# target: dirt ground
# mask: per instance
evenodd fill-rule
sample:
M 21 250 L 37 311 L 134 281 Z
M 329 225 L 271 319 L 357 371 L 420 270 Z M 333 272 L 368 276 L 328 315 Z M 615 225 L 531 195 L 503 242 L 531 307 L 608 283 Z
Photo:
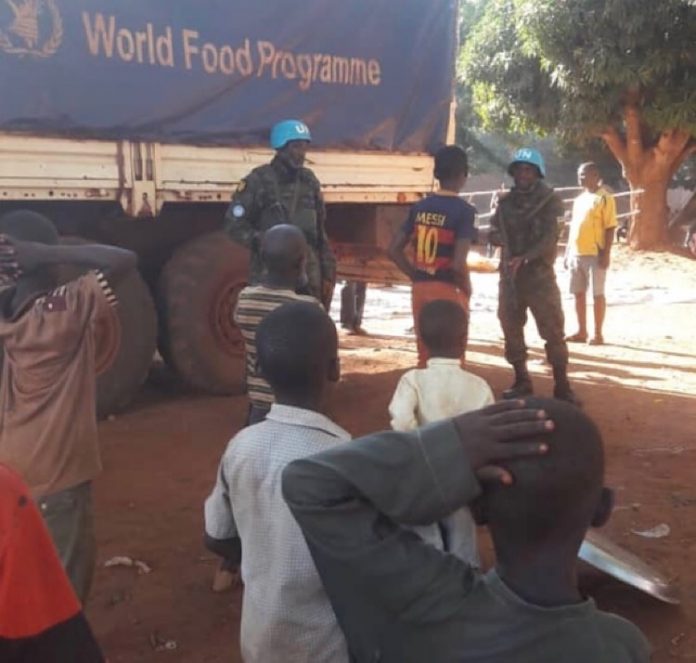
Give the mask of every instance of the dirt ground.
M 696 512 L 696 262 L 666 254 L 636 255 L 618 250 L 608 286 L 607 346 L 571 346 L 571 376 L 588 412 L 597 420 L 606 438 L 609 484 L 617 490 L 617 509 L 605 532 L 615 541 L 657 567 L 681 588 L 682 606 L 668 606 L 600 574 L 583 572 L 584 585 L 602 607 L 634 620 L 652 640 L 656 662 L 696 660 Z M 169 381 L 155 375 L 129 412 L 101 425 L 105 472 L 95 485 L 99 566 L 88 614 L 110 662 L 237 662 L 241 590 L 215 595 L 209 589 L 216 560 L 202 547 L 202 503 L 212 485 L 221 451 L 244 420 L 245 398 L 209 398 L 182 394 Z M 406 332 L 411 325 L 407 288 L 369 289 L 365 325 L 370 337 L 341 337 L 343 378 L 331 396 L 330 415 L 356 436 L 388 425 L 386 406 L 400 374 L 415 362 L 414 341 Z M 507 386 L 511 375 L 503 359 L 500 331 L 495 316 L 495 274 L 476 274 L 468 362 L 469 369 L 487 379 L 497 393 Z M 539 392 L 550 394 L 551 384 L 540 341 L 531 323 L 528 328 L 534 378 Z M 103 563 L 116 554 L 144 560 L 153 568 L 150 574 L 138 575 L 130 568 L 104 568 Z M 632 534 L 663 523 L 671 529 L 665 538 L 651 539 Z M 566 313 L 571 314 L 572 301 L 565 298 Z M 166 641 L 176 642 L 176 648 L 166 649 Z M 572 314 L 566 328 L 572 332 Z

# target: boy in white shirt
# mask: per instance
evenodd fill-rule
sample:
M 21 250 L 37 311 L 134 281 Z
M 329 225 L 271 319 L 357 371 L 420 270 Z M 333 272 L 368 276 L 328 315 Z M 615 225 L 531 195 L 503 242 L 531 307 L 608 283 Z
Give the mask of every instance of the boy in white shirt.
M 468 315 L 461 307 L 448 300 L 434 300 L 424 306 L 418 321 L 420 335 L 429 352 L 427 368 L 410 370 L 401 377 L 389 406 L 392 429 L 399 431 L 408 431 L 432 422 L 449 418 L 493 404 L 495 400 L 491 389 L 485 380 L 464 370 L 461 366 L 461 358 L 466 347 L 468 332 Z M 478 566 L 478 555 L 475 524 L 468 508 L 464 506 L 436 525 L 413 528 L 425 541 L 454 554 L 474 566 Z
M 311 455 L 349 440 L 351 436 L 322 413 L 329 382 L 337 382 L 340 374 L 336 328 L 323 308 L 312 302 L 284 303 L 266 315 L 258 327 L 255 339 L 259 368 L 275 394 L 275 401 L 263 422 L 242 429 L 232 440 L 223 455 L 215 488 L 205 504 L 206 545 L 230 562 L 240 562 L 244 591 L 240 631 L 241 659 L 246 663 L 349 663 L 346 643 L 302 533 L 281 495 L 281 474 L 286 465 L 293 460 Z

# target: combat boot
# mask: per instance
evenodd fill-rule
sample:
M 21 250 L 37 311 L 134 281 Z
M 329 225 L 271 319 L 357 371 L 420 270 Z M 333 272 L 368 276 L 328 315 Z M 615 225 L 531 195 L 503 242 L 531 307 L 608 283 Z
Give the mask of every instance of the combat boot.
M 554 398 L 565 401 L 581 408 L 582 404 L 580 400 L 571 388 L 567 375 L 567 364 L 557 364 L 553 366 L 554 386 L 554 390 L 553 394 Z
M 516 362 L 513 366 L 515 373 L 515 380 L 511 387 L 503 391 L 502 395 L 503 399 L 515 399 L 527 397 L 533 394 L 533 385 L 527 369 L 526 362 Z

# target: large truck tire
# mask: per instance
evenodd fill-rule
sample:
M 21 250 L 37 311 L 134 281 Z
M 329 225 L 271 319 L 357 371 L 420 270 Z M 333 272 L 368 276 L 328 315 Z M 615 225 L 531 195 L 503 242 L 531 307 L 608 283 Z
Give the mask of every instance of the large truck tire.
M 135 268 L 112 287 L 118 299 L 118 304 L 107 319 L 101 320 L 96 351 L 97 379 L 97 414 L 100 419 L 124 410 L 136 394 L 146 379 L 156 350 L 158 324 L 156 309 L 148 287 Z M 64 282 L 78 277 L 86 270 L 67 265 L 60 268 L 60 280 Z M 61 242 L 67 244 L 83 244 L 88 242 L 82 238 L 64 237 Z
M 220 231 L 200 236 L 180 246 L 163 268 L 158 282 L 157 297 L 160 319 L 160 353 L 167 363 L 190 388 L 216 395 L 235 395 L 243 392 L 245 372 L 243 339 L 232 318 L 239 292 L 246 285 L 249 261 L 248 252 Z
M 97 386 L 97 414 L 101 418 L 124 410 L 143 385 L 148 375 L 156 351 L 158 326 L 156 308 L 148 287 L 137 270 L 133 270 L 113 288 L 119 303 L 115 310 L 120 324 L 120 342 L 116 353 L 109 366 L 102 369 L 98 377 Z

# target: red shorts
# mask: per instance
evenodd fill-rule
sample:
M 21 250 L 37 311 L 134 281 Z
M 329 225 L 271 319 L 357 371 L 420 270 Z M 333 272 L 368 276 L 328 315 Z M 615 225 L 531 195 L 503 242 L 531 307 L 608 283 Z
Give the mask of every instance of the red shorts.
M 454 284 L 441 281 L 421 281 L 412 283 L 412 306 L 414 322 L 414 328 L 416 336 L 418 352 L 418 368 L 425 368 L 428 357 L 428 352 L 420 337 L 418 326 L 418 320 L 422 309 L 424 305 L 431 301 L 438 300 L 445 300 L 452 301 L 460 305 L 467 313 L 469 309 L 469 298 Z

